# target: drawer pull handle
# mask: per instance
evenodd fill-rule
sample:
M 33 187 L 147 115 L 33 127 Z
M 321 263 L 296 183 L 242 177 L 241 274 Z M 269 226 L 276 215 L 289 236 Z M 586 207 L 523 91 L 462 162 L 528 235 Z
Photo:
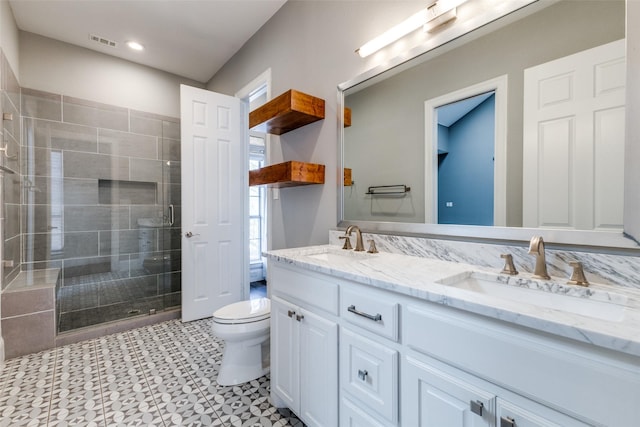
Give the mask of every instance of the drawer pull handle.
M 470 408 L 471 412 L 481 417 L 482 417 L 483 413 L 483 410 L 484 406 L 482 402 L 477 400 L 475 401 L 470 401 Z
M 367 375 L 368 377 L 368 372 L 365 370 L 358 370 L 358 378 L 362 381 L 366 381 Z
M 500 420 L 500 427 L 515 427 L 516 425 L 515 421 L 513 418 L 509 417 L 501 417 Z
M 289 309 L 287 313 L 288 317 L 292 318 L 295 315 L 295 311 L 290 310 Z
M 378 322 L 382 320 L 382 318 L 381 314 L 377 314 L 373 315 L 360 311 L 356 309 L 355 305 L 352 305 L 348 307 L 348 311 L 355 314 L 366 318 L 374 321 Z

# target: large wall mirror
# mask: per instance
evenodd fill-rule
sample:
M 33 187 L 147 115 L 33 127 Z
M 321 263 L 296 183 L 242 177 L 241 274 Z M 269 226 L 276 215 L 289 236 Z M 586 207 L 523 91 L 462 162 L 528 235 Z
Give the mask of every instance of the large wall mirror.
M 462 36 L 408 60 L 397 59 L 339 86 L 339 99 L 351 112 L 351 125 L 341 129 L 341 165 L 349 172 L 340 193 L 339 225 L 358 224 L 371 231 L 517 240 L 525 240 L 537 233 L 556 243 L 631 248 L 638 245 L 623 235 L 625 60 L 625 0 L 557 1 L 539 0 Z

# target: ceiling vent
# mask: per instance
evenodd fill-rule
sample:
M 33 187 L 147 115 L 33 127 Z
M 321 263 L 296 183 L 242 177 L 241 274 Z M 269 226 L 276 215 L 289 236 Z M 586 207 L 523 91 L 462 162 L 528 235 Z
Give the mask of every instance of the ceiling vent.
M 116 46 L 117 48 L 117 42 L 94 34 L 89 34 L 89 38 L 93 41 L 102 45 L 115 48 Z

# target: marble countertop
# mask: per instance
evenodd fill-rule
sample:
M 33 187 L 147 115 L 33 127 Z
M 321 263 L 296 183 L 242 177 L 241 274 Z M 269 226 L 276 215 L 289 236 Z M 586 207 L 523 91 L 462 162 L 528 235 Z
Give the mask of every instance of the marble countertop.
M 540 281 L 525 273 L 515 276 L 499 275 L 496 271 L 472 265 L 392 253 L 367 254 L 363 252 L 345 251 L 334 245 L 322 245 L 269 251 L 265 253 L 269 260 L 281 262 L 381 289 L 452 307 L 485 316 L 636 356 L 640 356 L 640 291 L 591 283 L 589 287 L 566 285 L 566 279 L 553 278 L 549 281 Z M 504 286 L 516 286 L 522 288 L 522 299 L 506 298 L 450 286 L 456 279 L 469 274 L 473 272 L 482 278 L 494 280 Z M 571 306 L 581 309 L 578 314 L 560 309 L 533 303 L 530 292 L 551 292 L 557 294 L 554 299 L 570 298 Z M 615 314 L 608 318 L 603 309 L 612 308 Z

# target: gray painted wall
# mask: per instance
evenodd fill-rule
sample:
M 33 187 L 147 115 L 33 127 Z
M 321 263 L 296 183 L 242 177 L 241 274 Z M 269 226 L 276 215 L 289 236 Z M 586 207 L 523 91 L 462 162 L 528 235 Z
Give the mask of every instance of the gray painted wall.
M 221 69 L 207 85 L 207 89 L 232 95 L 269 67 L 272 71 L 272 94 L 275 96 L 292 88 L 326 99 L 326 119 L 279 137 L 272 137 L 269 163 L 275 163 L 285 160 L 308 161 L 327 165 L 325 185 L 282 189 L 279 200 L 272 200 L 272 249 L 327 243 L 327 230 L 336 226 L 336 204 L 338 187 L 337 152 L 338 143 L 336 86 L 380 64 L 377 54 L 362 60 L 353 51 L 365 42 L 387 29 L 392 22 L 399 22 L 425 5 L 420 2 L 351 1 L 290 1 Z M 468 68 L 454 70 L 453 75 L 467 85 L 495 76 L 490 63 L 496 59 L 481 55 L 471 74 Z M 536 41 L 544 37 L 546 24 L 532 29 L 536 39 L 532 43 L 533 49 L 521 52 L 524 58 L 530 57 L 534 64 L 537 56 Z M 509 159 L 518 169 L 521 164 L 522 152 L 516 148 L 509 151 Z M 566 16 L 551 13 L 546 19 L 566 24 L 578 19 L 576 15 L 567 20 Z M 521 179 L 509 177 L 508 193 L 518 193 L 521 186 Z M 509 105 L 523 104 L 516 98 L 509 98 Z M 484 43 L 491 44 L 500 41 L 487 37 Z M 611 2 L 607 2 L 601 14 L 611 7 Z M 591 42 L 580 37 L 574 43 Z M 453 89 L 443 87 L 443 94 Z M 583 17 L 593 16 L 591 11 Z M 612 39 L 622 38 L 622 33 Z M 571 3 L 562 7 L 571 7 Z
M 204 87 L 200 83 L 148 67 L 34 34 L 20 31 L 20 71 L 19 78 L 21 86 L 48 92 L 55 93 L 122 107 L 173 117 L 180 117 L 179 94 L 179 87 L 181 83 L 197 87 Z
M 326 164 L 325 185 L 280 189 L 280 200 L 273 200 L 271 240 L 273 249 L 324 243 L 328 242 L 328 229 L 336 226 L 337 222 L 337 85 L 377 65 L 374 57 L 363 59 L 354 53 L 355 49 L 387 28 L 390 22 L 399 22 L 424 7 L 424 2 L 370 1 L 289 1 L 216 75 L 206 87 L 211 90 L 232 95 L 267 69 L 272 70 L 272 93 L 274 97 L 292 88 L 326 99 L 326 119 L 280 136 L 271 136 L 269 163 L 277 163 L 287 159 Z

